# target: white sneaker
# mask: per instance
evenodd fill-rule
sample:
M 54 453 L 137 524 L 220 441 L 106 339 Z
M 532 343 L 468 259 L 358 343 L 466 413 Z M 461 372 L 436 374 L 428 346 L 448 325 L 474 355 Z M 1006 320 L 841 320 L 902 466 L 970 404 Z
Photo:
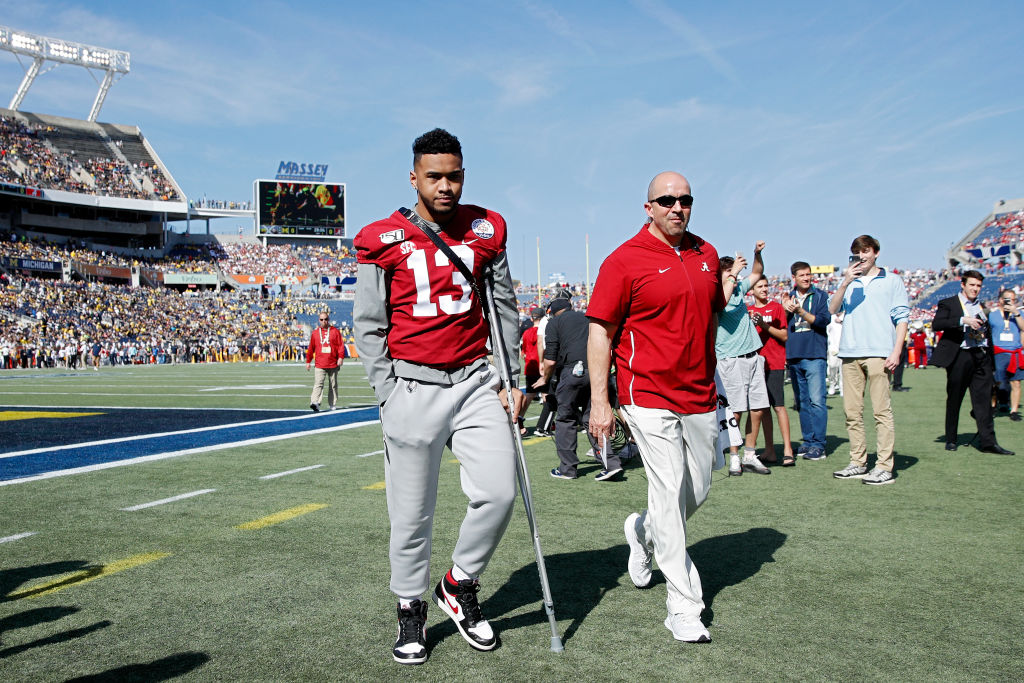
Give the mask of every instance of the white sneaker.
M 731 454 L 730 457 L 730 464 L 728 472 L 729 476 L 741 476 L 743 472 L 740 462 L 740 456 L 737 454 Z
M 863 477 L 862 483 L 869 485 L 884 485 L 893 483 L 895 476 L 893 473 L 876 467 Z
M 704 643 L 711 642 L 711 637 L 708 631 L 698 617 L 687 617 L 681 614 L 669 614 L 665 621 L 665 625 L 672 633 L 674 638 L 680 641 L 694 643 Z
M 650 585 L 652 574 L 651 568 L 652 562 L 652 554 L 640 540 L 637 528 L 640 518 L 639 513 L 632 513 L 626 519 L 624 525 L 624 532 L 630 551 L 627 565 L 629 576 L 636 587 L 643 588 Z
M 741 463 L 741 467 L 743 471 L 752 472 L 765 475 L 771 474 L 771 471 L 756 457 L 756 452 L 751 451 L 744 454 Z
M 841 470 L 833 472 L 833 477 L 843 479 L 863 478 L 867 473 L 867 468 L 863 466 L 860 466 L 852 462 Z

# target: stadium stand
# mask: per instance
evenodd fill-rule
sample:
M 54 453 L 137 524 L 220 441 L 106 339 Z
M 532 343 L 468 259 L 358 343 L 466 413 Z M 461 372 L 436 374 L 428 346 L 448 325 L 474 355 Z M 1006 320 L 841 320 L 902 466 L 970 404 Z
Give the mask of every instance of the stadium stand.
M 0 131 L 4 152 L 0 160 L 0 178 L 8 182 L 16 182 L 45 189 L 54 189 L 87 194 L 166 201 L 180 200 L 183 195 L 160 164 L 155 152 L 136 128 L 0 109 Z

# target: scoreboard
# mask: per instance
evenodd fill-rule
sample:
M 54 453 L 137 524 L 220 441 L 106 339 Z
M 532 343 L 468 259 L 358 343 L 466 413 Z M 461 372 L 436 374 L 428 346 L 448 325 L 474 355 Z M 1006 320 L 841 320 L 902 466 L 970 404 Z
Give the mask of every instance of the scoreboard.
M 255 180 L 254 185 L 254 204 L 256 208 L 257 236 L 275 236 L 321 238 L 345 238 L 345 209 L 346 195 L 344 183 L 313 182 L 297 182 L 273 180 Z

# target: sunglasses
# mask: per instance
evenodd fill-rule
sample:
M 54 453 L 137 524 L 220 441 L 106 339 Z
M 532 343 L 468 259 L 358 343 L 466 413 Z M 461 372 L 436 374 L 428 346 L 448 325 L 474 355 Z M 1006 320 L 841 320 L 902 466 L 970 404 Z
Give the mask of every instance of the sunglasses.
M 326 318 L 319 318 L 319 321 L 327 321 L 330 319 Z
M 683 208 L 691 207 L 693 203 L 693 197 L 689 194 L 684 194 L 677 197 L 669 195 L 665 195 L 649 200 L 651 203 L 655 203 L 664 208 L 672 209 L 678 201 Z

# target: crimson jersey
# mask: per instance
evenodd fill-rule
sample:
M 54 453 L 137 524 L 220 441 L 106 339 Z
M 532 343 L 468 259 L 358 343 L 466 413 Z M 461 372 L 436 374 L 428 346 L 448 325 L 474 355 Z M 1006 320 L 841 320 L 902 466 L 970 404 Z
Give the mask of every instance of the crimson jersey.
M 780 329 L 785 329 L 787 324 L 787 317 L 784 309 L 778 301 L 768 301 L 765 306 L 760 307 L 752 305 L 748 307 L 749 312 L 756 312 L 760 314 L 764 324 L 756 328 L 764 344 L 758 352 L 765 358 L 767 369 L 772 370 L 785 370 L 786 360 L 785 344 L 766 332 L 768 327 L 774 327 Z
M 443 369 L 464 367 L 487 355 L 488 327 L 482 313 L 481 304 L 460 272 L 420 229 L 396 211 L 390 217 L 365 226 L 354 239 L 358 263 L 377 265 L 385 272 L 389 283 L 388 309 L 390 324 L 387 335 L 389 353 L 392 358 Z M 479 283 L 486 266 L 506 248 L 506 223 L 499 214 L 473 205 L 459 205 L 454 216 L 438 235 L 462 259 Z
M 687 234 L 679 252 L 654 237 L 645 225 L 638 234 L 616 249 L 601 265 L 587 311 L 588 317 L 620 326 L 613 344 L 620 404 L 670 410 L 686 414 L 708 413 L 717 407 L 714 313 L 726 307 L 718 272 L 718 253 L 713 246 L 691 233 Z
M 541 375 L 537 345 L 538 329 L 536 325 L 524 331 L 521 339 L 521 343 L 520 347 L 524 357 L 524 375 L 529 376 Z

